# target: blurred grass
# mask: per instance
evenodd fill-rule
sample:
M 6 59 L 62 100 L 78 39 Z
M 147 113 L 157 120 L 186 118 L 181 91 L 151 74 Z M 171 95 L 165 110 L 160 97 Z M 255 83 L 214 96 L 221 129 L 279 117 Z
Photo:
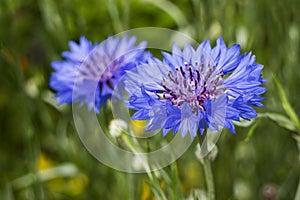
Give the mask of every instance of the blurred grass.
M 70 106 L 57 107 L 53 103 L 52 94 L 48 86 L 48 81 L 51 71 L 50 62 L 60 58 L 61 51 L 68 49 L 67 40 L 77 40 L 82 34 L 93 41 L 100 41 L 111 35 L 127 29 L 145 26 L 154 26 L 174 29 L 185 32 L 199 41 L 209 38 L 213 41 L 221 34 L 227 44 L 240 43 L 243 51 L 252 51 L 257 57 L 258 62 L 265 65 L 264 76 L 267 80 L 266 108 L 258 111 L 265 112 L 273 112 L 285 115 L 285 111 L 280 100 L 279 92 L 272 78 L 275 73 L 290 104 L 299 120 L 300 111 L 299 94 L 300 78 L 300 51 L 300 2 L 296 0 L 245 0 L 177 1 L 116 0 L 112 1 L 100 0 L 81 1 L 77 0 L 1 0 L 0 5 L 0 126 L 1 133 L 0 148 L 0 199 L 142 199 L 151 199 L 144 174 L 134 175 L 117 172 L 99 163 L 85 150 L 75 131 Z M 215 174 L 217 195 L 217 199 L 263 199 L 263 188 L 270 185 L 278 189 L 278 199 L 294 199 L 300 173 L 296 140 L 292 139 L 293 131 L 282 128 L 267 118 L 259 118 L 256 123 L 256 128 L 247 142 L 244 141 L 251 127 L 237 127 L 237 136 L 225 131 L 218 143 L 219 154 L 213 166 Z M 177 161 L 182 190 L 187 197 L 194 188 L 205 188 L 200 164 L 195 163 L 195 144 Z M 78 171 L 70 176 L 64 175 L 46 181 L 36 178 L 30 185 L 23 188 L 15 187 L 14 181 L 29 174 L 40 174 L 42 169 L 37 165 L 44 154 L 54 168 L 66 163 L 71 163 Z

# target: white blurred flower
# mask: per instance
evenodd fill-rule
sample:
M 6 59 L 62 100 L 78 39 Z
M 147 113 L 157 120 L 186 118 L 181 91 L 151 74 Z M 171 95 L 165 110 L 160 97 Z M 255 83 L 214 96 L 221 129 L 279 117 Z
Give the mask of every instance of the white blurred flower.
M 132 165 L 134 169 L 139 170 L 143 170 L 145 169 L 146 171 L 150 171 L 149 168 L 148 162 L 146 157 L 141 155 L 135 155 L 133 159 L 133 161 Z
M 238 43 L 242 46 L 240 47 L 245 47 L 247 45 L 248 37 L 248 33 L 246 28 L 244 27 L 239 27 L 236 32 L 236 37 L 237 43 Z
M 115 137 L 119 137 L 123 131 L 127 132 L 128 127 L 127 123 L 123 120 L 119 119 L 115 119 L 111 121 L 109 127 L 109 132 L 111 135 L 111 136 Z
M 218 152 L 218 149 L 216 145 L 214 145 L 209 149 L 211 150 L 208 150 L 202 146 L 203 145 L 207 145 L 202 143 L 201 146 L 199 145 L 201 144 L 197 144 L 195 153 L 197 158 L 201 161 L 205 156 L 208 156 L 209 159 L 213 161 L 214 161 L 217 156 Z
M 249 199 L 251 196 L 251 190 L 249 185 L 246 181 L 242 180 L 236 180 L 234 183 L 233 189 L 234 195 L 237 199 Z
M 40 93 L 39 88 L 39 87 L 42 83 L 43 85 L 44 79 L 43 77 L 39 75 L 36 75 L 30 78 L 30 79 L 26 81 L 25 87 L 25 91 L 29 97 L 30 96 L 32 98 L 36 98 L 39 94 Z

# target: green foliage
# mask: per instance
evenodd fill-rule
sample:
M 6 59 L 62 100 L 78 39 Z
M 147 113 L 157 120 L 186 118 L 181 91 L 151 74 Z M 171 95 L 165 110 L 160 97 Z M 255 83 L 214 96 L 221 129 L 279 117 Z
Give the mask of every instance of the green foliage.
M 289 117 L 291 121 L 295 127 L 298 131 L 299 133 L 300 131 L 300 125 L 298 117 L 295 112 L 288 100 L 285 93 L 283 88 L 282 86 L 275 75 L 274 76 L 274 80 L 277 87 L 282 104 L 282 106 L 284 109 L 286 113 Z M 275 118 L 278 119 L 278 118 L 279 117 Z
M 278 199 L 294 199 L 299 182 L 299 153 L 297 147 L 300 130 L 299 116 L 300 106 L 299 102 L 300 56 L 300 19 L 299 14 L 300 4 L 298 0 L 281 1 L 277 0 L 248 0 L 244 1 L 234 0 L 203 0 L 175 1 L 163 0 L 156 1 L 144 0 L 72 0 L 0 0 L 0 128 L 1 132 L 0 149 L 0 199 L 151 199 L 155 193 L 159 196 L 165 195 L 166 199 L 202 196 L 205 185 L 204 176 L 200 165 L 195 156 L 196 144 L 192 145 L 186 153 L 175 163 L 153 175 L 153 182 L 148 174 L 127 174 L 116 171 L 101 164 L 88 153 L 76 134 L 70 106 L 57 106 L 53 97 L 54 93 L 48 85 L 51 69 L 50 62 L 60 58 L 60 53 L 68 48 L 68 40 L 78 40 L 82 34 L 93 41 L 100 41 L 111 35 L 128 29 L 146 26 L 163 27 L 181 31 L 200 41 L 204 39 L 214 40 L 221 35 L 228 44 L 240 43 L 243 51 L 252 51 L 257 56 L 258 62 L 264 64 L 264 77 L 267 81 L 266 108 L 257 109 L 260 113 L 257 119 L 249 122 L 237 123 L 237 134 L 233 135 L 225 130 L 218 143 L 219 154 L 212 165 L 215 181 L 217 199 L 266 199 L 263 191 L 266 186 L 273 186 L 277 192 Z
M 259 116 L 261 117 L 267 117 L 272 120 L 278 124 L 278 126 L 280 126 L 294 132 L 298 130 L 296 128 L 292 121 L 285 116 L 281 114 L 275 113 L 264 113 Z

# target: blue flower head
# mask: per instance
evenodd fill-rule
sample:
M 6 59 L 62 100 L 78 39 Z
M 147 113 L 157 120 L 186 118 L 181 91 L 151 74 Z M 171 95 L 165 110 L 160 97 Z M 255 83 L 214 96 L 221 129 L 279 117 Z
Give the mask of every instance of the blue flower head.
M 137 67 L 136 71 L 128 71 L 125 82 L 126 86 L 126 90 L 130 97 L 126 103 L 128 107 L 136 111 L 132 117 L 133 119 L 148 120 L 148 131 L 152 131 L 158 129 L 162 129 L 163 136 L 172 130 L 175 135 L 179 130 L 184 137 L 188 132 L 192 137 L 196 136 L 198 130 L 201 134 L 207 128 L 214 131 L 218 131 L 222 127 L 228 128 L 233 134 L 235 131 L 232 120 L 238 121 L 242 118 L 248 120 L 257 116 L 256 112 L 251 106 L 264 106 L 261 102 L 264 98 L 260 96 L 267 90 L 261 86 L 265 81 L 262 77 L 261 71 L 263 67 L 262 65 L 255 63 L 255 56 L 250 53 L 240 54 L 240 45 L 234 45 L 227 48 L 221 36 L 217 41 L 216 46 L 212 48 L 208 40 L 200 44 L 196 50 L 189 43 L 182 50 L 174 43 L 171 54 L 163 52 L 163 61 L 154 58 L 150 58 L 147 63 Z
M 78 44 L 73 41 L 69 42 L 70 51 L 61 53 L 64 60 L 54 61 L 51 65 L 56 70 L 52 74 L 50 80 L 50 87 L 57 91 L 56 98 L 58 98 L 58 104 L 77 102 L 78 100 L 82 104 L 86 104 L 90 110 L 93 110 L 98 113 L 102 105 L 106 104 L 107 100 L 111 97 L 113 88 L 118 81 L 120 77 L 124 75 L 125 70 L 129 70 L 135 67 L 144 57 L 144 50 L 146 46 L 145 41 L 136 46 L 135 45 L 136 38 L 134 37 L 125 36 L 124 38 L 116 37 L 111 37 L 99 44 L 93 44 L 84 37 L 81 37 Z

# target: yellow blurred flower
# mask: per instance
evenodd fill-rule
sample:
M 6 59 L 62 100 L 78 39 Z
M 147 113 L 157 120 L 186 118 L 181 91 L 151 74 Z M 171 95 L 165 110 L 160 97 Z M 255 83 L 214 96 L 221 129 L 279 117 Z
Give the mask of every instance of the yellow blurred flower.
M 142 187 L 141 200 L 157 200 L 157 198 L 153 195 L 149 186 L 144 180 L 142 183 Z
M 85 174 L 81 173 L 80 173 L 75 176 L 76 177 L 71 178 L 68 182 L 69 188 L 70 193 L 75 196 L 81 194 L 85 187 L 87 186 L 89 181 L 88 177 Z
M 40 153 L 40 154 L 37 160 L 37 168 L 39 171 L 47 169 L 53 167 L 53 165 L 54 165 L 52 160 L 45 155 L 44 153 Z
M 130 127 L 133 132 L 135 136 L 141 136 L 143 135 L 146 128 L 147 120 L 132 120 L 131 125 L 130 123 Z
M 41 174 L 46 173 L 44 174 L 49 174 L 49 170 L 52 170 L 53 176 L 47 178 L 45 182 L 45 184 L 50 191 L 57 193 L 64 193 L 72 196 L 76 196 L 81 194 L 87 185 L 88 185 L 89 181 L 88 177 L 84 174 L 73 170 L 73 165 L 70 166 L 66 164 L 65 165 L 55 166 L 53 161 L 43 153 L 40 153 L 40 154 L 37 160 L 37 167 L 39 171 Z M 57 174 L 57 170 L 59 167 L 65 169 L 67 166 L 69 174 Z M 71 173 L 70 171 L 72 168 L 73 172 Z

